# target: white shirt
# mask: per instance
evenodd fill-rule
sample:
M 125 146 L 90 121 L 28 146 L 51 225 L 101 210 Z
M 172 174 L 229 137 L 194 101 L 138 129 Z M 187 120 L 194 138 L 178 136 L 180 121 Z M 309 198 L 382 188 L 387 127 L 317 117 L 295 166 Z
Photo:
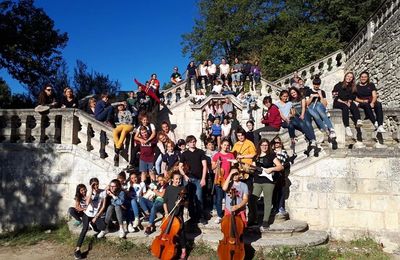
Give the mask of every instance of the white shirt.
M 226 124 L 228 125 L 222 124 L 221 126 L 222 132 L 222 136 L 228 136 L 230 134 L 231 128 L 231 123 Z
M 207 76 L 207 66 L 203 65 L 200 65 L 200 69 L 199 67 L 200 71 L 200 76 Z
M 210 74 L 215 74 L 216 72 L 216 65 L 214 64 L 212 64 L 207 67 L 207 72 Z
M 222 90 L 222 85 L 220 84 L 216 85 L 214 85 L 212 91 L 212 92 L 216 92 L 216 93 L 220 94 Z
M 99 191 L 95 194 L 92 194 L 91 201 L 84 212 L 88 217 L 95 217 L 98 212 L 100 208 L 101 203 L 106 197 L 106 192 L 103 190 L 97 190 Z
M 228 75 L 230 71 L 230 67 L 229 64 L 221 64 L 219 65 L 221 74 L 227 75 L 227 73 Z

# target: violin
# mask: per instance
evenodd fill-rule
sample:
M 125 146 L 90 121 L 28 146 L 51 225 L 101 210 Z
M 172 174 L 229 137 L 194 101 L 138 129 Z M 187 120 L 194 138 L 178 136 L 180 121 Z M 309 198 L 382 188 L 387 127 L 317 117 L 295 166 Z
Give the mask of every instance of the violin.
M 240 216 L 237 215 L 232 211 L 230 216 L 224 216 L 221 222 L 221 230 L 224 236 L 219 242 L 217 253 L 220 260 L 243 260 L 245 256 L 245 252 L 243 238 L 244 224 Z M 232 199 L 231 206 L 237 205 L 237 190 L 233 188 L 229 191 Z
M 224 176 L 225 172 L 223 168 L 221 166 L 221 161 L 222 160 L 218 159 L 217 164 L 217 168 L 215 170 L 215 174 L 214 185 L 222 186 L 222 185 L 224 181 Z
M 156 236 L 152 243 L 151 248 L 152 255 L 162 260 L 169 260 L 173 259 L 176 255 L 177 251 L 176 242 L 177 237 L 181 229 L 182 224 L 182 220 L 178 217 L 174 213 L 183 200 L 187 191 L 183 190 L 178 194 L 178 199 L 173 209 L 169 213 L 166 217 L 164 217 L 160 226 L 160 231 L 161 229 L 160 235 Z
M 234 151 L 233 154 L 235 158 L 235 160 L 231 160 L 232 163 L 237 164 L 238 164 L 238 168 L 240 173 L 241 173 L 241 179 L 245 179 L 244 180 L 248 179 L 250 175 L 248 174 L 251 173 L 241 166 L 245 165 L 244 164 L 241 158 L 238 158 L 239 155 L 243 155 L 242 154 L 237 152 L 238 151 Z

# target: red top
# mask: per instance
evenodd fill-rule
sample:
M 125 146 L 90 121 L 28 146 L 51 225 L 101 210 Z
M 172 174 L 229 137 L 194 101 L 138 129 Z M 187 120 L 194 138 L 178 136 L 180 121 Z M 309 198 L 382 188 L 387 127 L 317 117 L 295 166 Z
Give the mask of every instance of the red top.
M 221 160 L 221 167 L 224 171 L 224 180 L 226 180 L 228 178 L 231 166 L 231 162 L 228 161 L 228 159 L 235 159 L 234 155 L 232 153 L 228 152 L 227 154 L 222 154 L 220 151 L 213 156 L 212 161 L 217 162 L 219 158 L 220 162 Z
M 262 122 L 264 124 L 267 126 L 270 126 L 275 128 L 278 130 L 280 129 L 281 125 L 281 118 L 279 110 L 277 106 L 273 104 L 271 106 L 265 114 L 264 114 Z

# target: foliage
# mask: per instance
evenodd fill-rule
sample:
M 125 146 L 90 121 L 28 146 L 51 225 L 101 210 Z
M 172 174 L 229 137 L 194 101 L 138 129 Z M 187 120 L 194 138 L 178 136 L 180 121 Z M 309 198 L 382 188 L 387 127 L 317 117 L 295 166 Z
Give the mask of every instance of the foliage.
M 370 16 L 384 0 L 318 0 L 299 1 L 295 0 L 281 1 L 274 0 L 264 1 L 258 0 L 254 1 L 248 0 L 199 0 L 199 18 L 195 20 L 195 24 L 191 32 L 183 35 L 183 54 L 188 54 L 194 59 L 200 61 L 206 59 L 218 59 L 225 55 L 231 63 L 235 56 L 242 60 L 246 58 L 261 60 L 261 65 L 265 76 L 271 79 L 275 79 L 326 55 L 348 44 L 353 36 L 365 23 Z
M 43 84 L 52 80 L 55 76 L 58 68 L 62 62 L 61 49 L 64 48 L 68 40 L 67 34 L 55 29 L 53 20 L 40 8 L 36 8 L 33 4 L 34 0 L 27 0 L 15 1 L 8 0 L 0 2 L 0 35 L 3 35 L 0 39 L 0 69 L 4 68 L 16 79 L 25 85 L 31 96 L 36 97 L 40 91 Z
M 103 74 L 98 72 L 87 72 L 87 65 L 81 61 L 77 60 L 76 68 L 74 70 L 74 80 L 75 92 L 78 98 L 82 98 L 89 95 L 94 94 L 98 94 L 106 92 L 111 95 L 116 93 L 120 87 L 120 83 L 117 81 L 110 80 L 108 75 Z
M 0 79 L 0 108 L 4 108 L 9 106 L 11 103 L 11 98 L 12 100 L 10 88 L 9 87 L 5 81 L 1 78 Z

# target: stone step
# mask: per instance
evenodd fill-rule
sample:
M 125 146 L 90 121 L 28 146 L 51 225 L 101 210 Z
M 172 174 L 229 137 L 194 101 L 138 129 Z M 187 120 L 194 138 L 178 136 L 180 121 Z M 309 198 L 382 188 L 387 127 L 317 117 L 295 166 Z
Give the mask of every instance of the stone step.
M 280 234 L 269 231 L 261 233 L 258 229 L 246 230 L 243 235 L 244 243 L 256 249 L 274 248 L 283 246 L 296 247 L 316 246 L 327 242 L 328 238 L 327 232 L 323 231 L 318 231 L 308 230 L 304 232 L 288 232 L 300 227 L 299 223 L 292 222 L 293 226 L 292 229 L 288 225 L 286 230 L 279 228 L 280 232 L 286 231 L 285 237 Z M 197 228 L 192 230 L 188 230 L 185 232 L 187 240 L 191 240 L 197 243 L 204 243 L 214 249 L 216 249 L 220 240 L 223 238 L 220 228 L 214 229 Z M 134 241 L 137 244 L 144 244 L 148 246 L 150 245 L 155 237 L 159 235 L 159 231 L 158 229 L 148 236 L 144 234 L 143 230 L 139 230 L 136 232 L 126 234 L 126 239 Z M 118 239 L 118 232 L 111 232 L 105 235 L 107 239 Z M 81 229 L 72 225 L 70 221 L 69 226 L 72 233 L 79 234 Z M 96 235 L 94 231 L 89 231 L 87 236 L 92 236 Z M 271 226 L 272 230 L 276 228 Z

